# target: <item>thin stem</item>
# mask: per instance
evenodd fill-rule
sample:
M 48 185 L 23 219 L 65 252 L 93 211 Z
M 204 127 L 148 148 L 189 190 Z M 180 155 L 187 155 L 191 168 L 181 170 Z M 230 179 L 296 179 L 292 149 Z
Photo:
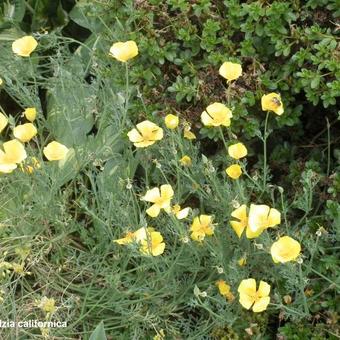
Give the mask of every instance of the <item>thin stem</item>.
M 218 129 L 219 127 L 219 130 L 221 137 L 222 140 L 227 153 L 228 153 L 228 148 L 223 132 L 221 127 L 219 125 Z
M 265 191 L 267 180 L 267 130 L 269 115 L 269 110 L 266 115 L 264 130 L 263 141 L 263 145 L 264 149 L 263 154 L 264 159 L 263 162 L 263 191 Z
M 304 292 L 303 277 L 302 268 L 300 263 L 299 268 L 299 274 L 301 282 L 300 284 L 301 294 L 303 299 L 304 311 L 308 316 L 309 312 L 306 296 Z
M 128 64 L 126 61 L 125 66 L 126 70 L 125 74 L 126 78 L 125 98 L 124 114 L 123 115 L 122 128 L 124 128 L 127 116 L 128 107 L 129 103 L 129 73 Z

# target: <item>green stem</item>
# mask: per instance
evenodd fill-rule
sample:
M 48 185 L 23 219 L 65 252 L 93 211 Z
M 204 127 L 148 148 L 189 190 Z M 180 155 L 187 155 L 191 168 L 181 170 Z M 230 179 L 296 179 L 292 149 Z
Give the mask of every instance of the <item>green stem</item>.
M 218 129 L 219 127 L 219 130 L 223 143 L 227 153 L 228 153 L 228 148 L 223 132 L 221 127 L 219 125 Z
M 265 191 L 267 180 L 267 131 L 269 115 L 269 110 L 266 115 L 264 130 L 263 141 L 264 152 L 263 155 L 264 158 L 263 163 L 263 191 Z
M 122 124 L 122 128 L 124 128 L 127 116 L 128 107 L 129 103 L 129 73 L 128 64 L 126 61 L 125 65 L 126 71 L 125 73 L 126 77 L 126 81 L 125 98 L 125 104 L 123 118 Z
M 304 292 L 303 277 L 302 268 L 300 263 L 299 268 L 299 274 L 301 283 L 300 284 L 302 297 L 303 299 L 304 311 L 307 315 L 309 314 L 309 310 L 308 308 L 306 296 Z

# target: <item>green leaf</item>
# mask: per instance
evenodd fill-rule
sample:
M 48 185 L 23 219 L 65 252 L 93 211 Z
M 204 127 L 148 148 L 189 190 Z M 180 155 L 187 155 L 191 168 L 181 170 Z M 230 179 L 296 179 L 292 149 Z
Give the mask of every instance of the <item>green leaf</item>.
M 105 334 L 104 324 L 102 320 L 97 326 L 91 335 L 89 339 L 90 340 L 107 340 L 106 333 Z

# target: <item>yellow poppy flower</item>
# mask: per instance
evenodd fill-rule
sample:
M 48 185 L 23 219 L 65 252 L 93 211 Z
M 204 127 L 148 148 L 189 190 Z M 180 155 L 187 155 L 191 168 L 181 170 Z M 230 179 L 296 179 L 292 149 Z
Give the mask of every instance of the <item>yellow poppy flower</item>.
M 10 141 L 3 143 L 4 154 L 3 151 L 0 158 L 0 163 L 4 164 L 5 163 L 9 164 L 10 163 L 14 163 L 18 164 L 22 162 L 27 156 L 27 154 L 23 145 L 17 140 L 10 140 Z
M 160 189 L 157 187 L 147 191 L 146 194 L 140 199 L 145 201 L 154 203 L 151 207 L 146 210 L 146 212 L 149 216 L 153 217 L 157 217 L 159 214 L 161 209 L 163 209 L 167 212 L 171 212 L 171 200 L 174 194 L 173 190 L 171 186 L 171 185 L 166 184 L 161 186 Z
M 0 151 L 0 173 L 10 173 L 17 168 L 17 164 L 12 162 L 8 162 L 6 158 L 6 154 L 1 150 Z
M 192 165 L 192 161 L 190 157 L 186 155 L 182 157 L 179 161 L 182 166 L 184 166 L 188 167 Z
M 51 141 L 43 150 L 43 153 L 48 160 L 50 161 L 61 160 L 65 158 L 69 150 L 66 146 L 62 144 L 55 141 Z
M 23 57 L 29 57 L 31 53 L 35 50 L 38 44 L 38 42 L 31 36 L 25 36 L 21 38 L 16 40 L 12 43 L 12 52 L 16 54 Z
M 1 77 L 0 80 L 0 87 L 3 83 L 3 81 Z
M 218 280 L 216 283 L 217 286 L 219 290 L 219 292 L 222 296 L 226 297 L 229 302 L 232 302 L 235 298 L 233 294 L 231 292 L 231 287 L 223 280 Z
M 196 217 L 195 217 L 190 228 L 191 234 L 191 238 L 196 241 L 202 241 L 205 237 L 206 236 L 210 236 L 214 234 L 214 226 L 212 223 L 212 216 L 206 215 L 201 215 Z
M 16 126 L 13 130 L 13 133 L 14 137 L 22 142 L 27 142 L 31 140 L 37 134 L 37 130 L 35 126 L 31 123 L 27 123 L 25 124 Z
M 241 176 L 242 172 L 240 165 L 236 164 L 234 164 L 230 166 L 225 170 L 227 175 L 233 179 L 237 179 Z
M 265 311 L 270 301 L 270 296 L 269 298 L 270 290 L 270 285 L 264 281 L 260 281 L 258 290 L 256 290 L 256 283 L 255 279 L 248 279 L 242 280 L 238 288 L 239 296 L 239 301 L 242 306 L 248 310 L 252 307 L 253 312 L 260 312 Z
M 232 227 L 238 236 L 240 238 L 245 228 L 247 227 L 248 223 L 247 210 L 247 206 L 244 204 L 242 205 L 231 213 L 231 216 L 237 219 L 238 219 L 238 221 L 232 220 L 234 221 L 230 221 L 230 223 Z
M 243 143 L 235 143 L 237 144 L 230 145 L 228 148 L 228 152 L 229 156 L 237 160 L 246 156 L 247 154 L 247 149 Z
M 270 93 L 266 95 L 263 95 L 261 99 L 262 110 L 265 111 L 272 111 L 278 115 L 282 115 L 284 112 L 284 110 L 283 103 L 282 103 L 280 95 L 275 93 Z
M 113 57 L 119 61 L 123 62 L 127 62 L 128 60 L 133 58 L 138 55 L 138 48 L 137 44 L 133 41 L 127 41 L 125 42 L 118 42 L 113 44 L 110 49 L 110 53 Z
M 32 107 L 34 108 L 26 108 L 24 112 L 24 114 L 27 120 L 30 120 L 28 121 L 33 122 L 36 118 L 37 113 L 36 108 Z
M 128 232 L 124 238 L 119 239 L 112 241 L 114 242 L 121 245 L 124 245 L 132 243 L 138 243 L 145 239 L 147 239 L 147 228 L 142 227 L 134 232 Z
M 143 121 L 135 126 L 137 127 L 129 131 L 127 135 L 128 135 L 129 140 L 133 143 L 135 147 L 140 148 L 148 147 L 148 146 L 152 145 L 157 141 L 162 139 L 163 137 L 163 129 L 158 126 L 155 124 L 147 120 Z
M 273 227 L 281 223 L 281 215 L 279 211 L 266 205 L 259 205 L 251 204 L 249 212 L 248 225 L 249 233 L 251 237 L 250 238 L 259 236 L 264 230 L 270 227 Z
M 271 254 L 272 258 L 275 263 L 284 263 L 295 260 L 300 254 L 301 250 L 301 246 L 299 242 L 288 236 L 282 236 L 284 237 L 280 237 L 278 241 L 274 242 L 271 247 Z
M 206 110 L 201 115 L 201 119 L 202 123 L 206 126 L 213 126 L 217 127 L 222 125 L 227 127 L 230 126 L 231 121 L 230 120 L 232 117 L 232 113 L 229 108 L 227 108 L 224 104 L 220 103 L 214 103 L 210 105 L 206 108 Z
M 0 112 L 0 133 L 2 132 L 7 125 L 8 124 L 8 120 L 7 117 Z
M 165 243 L 163 242 L 163 238 L 160 232 L 152 231 L 148 234 L 148 238 L 141 241 L 141 245 L 140 252 L 146 255 L 158 256 L 162 254 L 163 254 L 165 247 Z
M 183 209 L 182 210 L 180 205 L 177 204 L 172 207 L 172 214 L 173 212 L 178 220 L 183 219 L 187 217 L 190 211 L 190 207 L 188 207 Z
M 178 127 L 179 123 L 179 118 L 176 116 L 172 114 L 169 114 L 164 118 L 166 127 L 170 129 L 174 129 Z
M 238 78 L 242 75 L 242 67 L 240 64 L 236 63 L 228 62 L 224 62 L 221 66 L 219 70 L 219 74 L 223 77 L 229 81 L 227 82 L 229 82 Z

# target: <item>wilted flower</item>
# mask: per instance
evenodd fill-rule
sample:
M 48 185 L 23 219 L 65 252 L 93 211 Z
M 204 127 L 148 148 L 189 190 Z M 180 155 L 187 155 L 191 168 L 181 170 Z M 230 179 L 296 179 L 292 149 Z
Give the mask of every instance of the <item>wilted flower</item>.
M 172 114 L 168 114 L 164 119 L 166 127 L 170 129 L 174 129 L 178 127 L 179 123 L 179 118 L 176 116 Z
M 149 216 L 153 217 L 157 217 L 159 214 L 161 209 L 163 209 L 167 212 L 171 212 L 171 200 L 174 194 L 173 190 L 171 186 L 171 185 L 166 184 L 161 186 L 160 189 L 157 187 L 147 191 L 146 194 L 140 199 L 145 201 L 154 203 L 151 207 L 146 210 L 146 212 Z
M 55 141 L 51 141 L 45 148 L 44 146 L 43 152 L 46 158 L 50 161 L 61 160 L 65 158 L 69 150 L 66 146 L 62 144 Z
M 218 280 L 216 283 L 217 286 L 221 295 L 227 298 L 228 301 L 231 302 L 235 299 L 234 295 L 231 292 L 231 287 L 223 280 Z
M 191 131 L 191 127 L 189 125 L 185 125 L 184 128 L 184 138 L 189 139 L 187 140 L 191 140 L 196 139 L 196 135 L 192 132 Z
M 35 126 L 31 123 L 28 123 L 20 125 L 16 126 L 13 130 L 13 136 L 22 142 L 27 142 L 31 140 L 37 134 L 37 130 Z
M 37 307 L 41 309 L 43 311 L 48 314 L 54 313 L 56 309 L 55 304 L 55 299 L 53 298 L 48 298 L 45 296 L 37 303 Z
M 186 155 L 182 157 L 179 161 L 182 166 L 186 166 L 188 167 L 192 165 L 192 161 L 190 157 L 187 155 Z
M 227 82 L 229 82 L 238 78 L 242 75 L 242 67 L 240 64 L 236 63 L 228 62 L 224 62 L 221 66 L 219 70 L 219 74 L 223 77 L 229 81 Z
M 188 207 L 181 209 L 181 206 L 177 204 L 172 207 L 172 213 L 174 213 L 177 219 L 183 219 L 187 217 L 190 211 L 190 207 Z
M 29 57 L 31 53 L 35 50 L 38 44 L 38 42 L 31 36 L 25 36 L 21 38 L 16 40 L 12 43 L 12 51 L 16 54 L 23 57 Z
M 245 257 L 240 258 L 238 261 L 237 260 L 239 266 L 245 266 L 247 261 Z
M 162 139 L 163 137 L 163 129 L 158 126 L 155 124 L 147 120 L 143 121 L 135 126 L 137 127 L 129 131 L 127 135 L 128 135 L 129 140 L 133 143 L 135 147 L 140 148 L 148 147 L 148 146 L 152 145 L 157 141 Z
M 236 164 L 234 164 L 230 166 L 225 170 L 227 175 L 233 179 L 237 179 L 241 176 L 242 172 L 240 165 Z
M 295 260 L 300 254 L 301 250 L 301 246 L 299 242 L 288 236 L 282 236 L 284 237 L 280 237 L 278 241 L 274 242 L 271 247 L 271 254 L 274 262 L 277 263 L 284 263 Z
M 237 160 L 246 156 L 247 154 L 247 149 L 243 143 L 235 143 L 237 144 L 233 144 L 228 147 L 228 152 L 229 156 Z
M 206 110 L 201 115 L 201 119 L 202 123 L 206 126 L 220 126 L 222 125 L 227 127 L 230 126 L 230 120 L 232 117 L 232 113 L 229 108 L 227 108 L 224 104 L 220 103 L 214 103 L 210 105 L 206 108 Z
M 195 217 L 190 228 L 191 234 L 191 238 L 196 241 L 202 241 L 205 237 L 206 236 L 210 236 L 214 234 L 214 226 L 212 223 L 212 216 L 206 215 L 201 215 L 196 217 Z
M 7 117 L 0 112 L 0 133 L 2 132 L 7 125 L 8 124 L 8 120 Z
M 263 95 L 261 99 L 262 110 L 265 111 L 272 111 L 278 115 L 282 115 L 284 111 L 283 105 L 280 95 L 275 93 L 270 93 L 266 95 Z
M 110 53 L 113 57 L 119 61 L 123 62 L 127 62 L 128 60 L 133 58 L 138 55 L 138 48 L 137 44 L 133 41 L 127 41 L 125 42 L 118 42 L 113 44 L 110 49 Z
M 252 307 L 253 312 L 260 312 L 265 311 L 270 301 L 270 296 L 269 298 L 270 290 L 270 285 L 264 281 L 260 281 L 258 290 L 256 290 L 256 283 L 255 279 L 248 279 L 242 280 L 238 288 L 239 296 L 239 301 L 242 306 L 248 310 Z
M 27 117 L 25 118 L 31 122 L 33 122 L 36 118 L 37 113 L 36 108 L 32 107 L 34 108 L 26 108 L 24 112 L 24 116 Z

